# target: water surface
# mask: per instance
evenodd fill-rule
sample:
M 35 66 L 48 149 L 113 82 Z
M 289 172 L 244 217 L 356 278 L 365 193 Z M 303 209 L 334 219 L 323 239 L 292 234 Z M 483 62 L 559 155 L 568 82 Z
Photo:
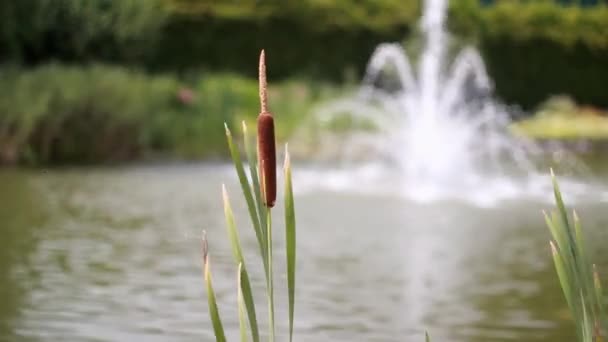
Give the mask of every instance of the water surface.
M 231 257 L 221 209 L 221 183 L 225 181 L 233 200 L 244 246 L 250 256 L 255 288 L 260 295 L 263 283 L 257 260 L 256 245 L 234 173 L 227 165 L 184 165 L 27 171 L 0 170 L 0 331 L 0 341 L 213 341 L 201 276 L 200 239 L 202 229 L 208 231 L 215 285 L 229 337 L 236 337 L 236 269 Z M 549 203 L 530 200 L 504 201 L 495 207 L 485 208 L 453 200 L 418 203 L 386 194 L 364 194 L 319 190 L 295 192 L 298 221 L 298 278 L 296 320 L 297 342 L 336 341 L 422 341 L 425 328 L 438 341 L 571 341 L 576 337 L 554 272 L 548 245 L 549 233 L 544 226 L 540 210 L 552 207 Z M 601 250 L 601 241 L 607 241 L 608 214 L 603 203 L 582 200 L 576 203 L 600 269 L 608 270 L 608 254 Z M 278 309 L 277 316 L 280 332 L 286 331 L 284 256 L 280 206 L 276 216 Z M 258 315 L 265 325 L 265 301 L 260 297 Z

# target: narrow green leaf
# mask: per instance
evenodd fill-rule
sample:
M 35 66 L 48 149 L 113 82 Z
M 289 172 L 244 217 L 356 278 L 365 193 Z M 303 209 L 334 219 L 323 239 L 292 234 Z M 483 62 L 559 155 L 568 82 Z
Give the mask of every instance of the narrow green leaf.
M 601 319 L 602 321 L 606 321 L 606 309 L 603 300 L 603 292 L 601 283 L 599 273 L 595 264 L 592 265 L 593 272 L 594 288 L 596 301 L 600 311 Z
M 241 342 L 247 342 L 246 321 L 246 311 L 244 302 L 244 298 L 242 288 L 242 264 L 239 264 L 238 271 L 238 293 L 237 293 L 239 325 L 240 332 Z
M 289 310 L 289 341 L 292 341 L 293 335 L 294 306 L 295 302 L 295 282 L 296 260 L 296 229 L 295 212 L 292 185 L 292 180 L 290 158 L 287 144 L 285 150 L 285 162 L 284 166 L 285 180 L 285 203 L 284 207 L 285 211 L 286 243 L 287 271 Z
M 244 303 L 247 310 L 252 334 L 252 338 L 254 342 L 259 342 L 259 335 L 256 311 L 251 287 L 248 275 L 236 226 L 233 213 L 225 186 L 223 184 L 222 188 L 224 211 L 227 229 L 231 246 L 235 260 L 241 270 L 239 273 L 239 291 L 242 291 Z
M 268 276 L 267 280 L 268 300 L 269 327 L 269 341 L 274 342 L 275 338 L 274 310 L 274 295 L 273 276 L 273 272 L 272 233 L 272 228 L 271 209 L 267 207 L 267 242 L 268 250 L 267 254 L 268 258 Z
M 265 207 L 262 202 L 260 186 L 257 168 L 257 153 L 255 153 L 251 143 L 250 142 L 250 138 L 245 121 L 242 121 L 242 127 L 244 144 L 249 166 L 250 175 L 252 180 L 255 198 L 255 205 L 257 209 L 257 215 L 260 220 L 258 224 L 260 228 L 261 241 L 264 243 L 259 247 L 262 252 L 264 271 L 267 279 L 268 278 L 267 253 L 267 242 L 265 226 L 266 228 L 266 220 Z M 258 239 L 258 243 L 260 243 L 260 239 Z
M 600 308 L 599 303 L 595 296 L 595 291 L 593 273 L 585 246 L 586 245 L 579 217 L 574 210 L 573 215 L 573 220 L 576 244 L 575 249 L 577 253 L 577 259 L 578 263 L 579 275 L 584 296 L 582 297 L 590 301 L 588 307 L 591 311 L 592 317 L 596 318 Z
M 576 244 L 575 240 L 568 227 L 564 227 L 562 219 L 557 211 L 553 211 L 551 214 L 551 221 L 558 233 L 560 240 L 556 240 L 559 251 L 564 262 L 565 269 L 569 280 L 571 284 L 571 288 L 575 289 L 579 287 L 580 283 L 577 257 Z
M 579 328 L 581 329 L 582 341 L 587 342 L 594 342 L 593 339 L 593 328 L 591 324 L 590 323 L 588 312 L 585 303 L 584 295 L 583 294 L 580 290 L 579 295 L 582 307 L 582 326 Z
M 550 241 L 551 250 L 555 266 L 562 289 L 564 293 L 565 298 L 570 309 L 573 315 L 577 314 L 576 313 L 573 301 L 571 288 L 570 283 L 565 268 L 563 260 L 553 241 Z
M 426 332 L 425 330 L 425 340 L 426 342 L 430 342 L 430 337 L 427 330 Z
M 604 305 L 603 292 L 601 283 L 599 273 L 595 264 L 593 264 L 592 267 L 594 282 L 594 286 L 595 296 L 599 310 L 600 318 L 596 317 L 596 323 L 601 332 L 600 328 L 608 326 L 608 316 L 606 310 L 606 306 Z M 597 342 L 604 339 L 599 337 L 598 337 Z
M 563 221 L 564 227 L 569 227 L 568 217 L 567 216 L 567 212 L 562 198 L 558 183 L 555 175 L 553 169 L 550 170 L 551 174 L 552 182 L 554 190 L 554 195 L 557 207 Z
M 245 121 L 242 121 L 242 125 L 244 144 L 249 166 L 251 179 L 252 179 L 253 187 L 258 214 L 260 221 L 260 227 L 266 227 L 266 222 L 265 207 L 262 202 L 259 178 L 257 170 L 257 166 L 258 159 L 256 150 L 250 142 L 251 137 L 249 136 L 247 128 Z M 265 230 L 261 229 L 262 232 L 265 236 Z
M 550 217 L 544 212 L 543 212 L 547 226 L 548 226 L 554 241 L 557 245 L 556 250 L 566 254 L 562 256 L 564 263 L 564 271 L 566 275 L 569 282 L 570 282 L 575 271 L 570 258 L 569 257 L 571 254 L 571 248 L 569 244 L 569 240 L 563 227 L 561 219 L 558 217 L 556 212 L 552 212 Z
M 222 184 L 222 192 L 223 200 L 224 212 L 226 223 L 228 233 L 231 244 L 233 255 L 237 263 L 242 263 L 244 260 L 236 226 L 233 213 L 226 188 L 224 184 Z
M 602 289 L 599 273 L 595 264 L 592 265 L 593 271 L 594 283 L 594 287 L 596 292 L 596 296 L 601 299 L 602 297 Z
M 243 265 L 241 273 L 241 285 L 240 287 L 250 323 L 252 333 L 253 341 L 255 342 L 259 342 L 259 330 L 253 297 L 250 280 L 247 270 Z
M 204 278 L 206 286 L 208 301 L 209 311 L 214 331 L 216 338 L 216 342 L 225 342 L 226 340 L 223 327 L 220 316 L 212 283 L 212 277 L 210 267 L 210 263 L 208 255 L 208 248 L 207 241 L 205 237 L 203 237 L 203 260 Z
M 265 246 L 264 237 L 258 216 L 250 185 L 244 170 L 239 151 L 233 141 L 231 133 L 226 124 L 225 123 L 225 128 L 228 145 L 230 152 L 241 186 L 246 202 L 256 236 L 259 244 L 262 257 L 264 260 L 266 254 L 264 246 Z

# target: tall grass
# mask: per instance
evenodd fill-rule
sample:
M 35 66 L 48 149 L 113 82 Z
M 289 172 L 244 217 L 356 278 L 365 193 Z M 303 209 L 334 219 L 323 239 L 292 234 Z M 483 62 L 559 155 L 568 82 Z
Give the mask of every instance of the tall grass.
M 225 131 L 229 149 L 248 209 L 252 227 L 255 233 L 265 274 L 266 284 L 266 297 L 268 304 L 268 341 L 275 341 L 275 316 L 273 268 L 273 235 L 272 212 L 276 190 L 276 164 L 274 126 L 272 116 L 266 109 L 266 88 L 263 55 L 262 53 L 260 65 L 260 96 L 262 107 L 258 122 L 258 150 L 254 151 L 245 121 L 242 125 L 243 144 L 245 149 L 249 166 L 249 175 L 247 175 L 239 150 L 227 125 Z M 247 265 L 250 260 L 245 261 L 227 190 L 223 187 L 223 199 L 225 219 L 237 271 L 237 279 L 238 291 L 237 295 L 239 327 L 241 341 L 247 341 L 250 335 L 253 342 L 260 342 L 260 329 Z M 293 331 L 295 292 L 296 227 L 289 153 L 286 146 L 284 168 L 284 202 L 287 282 L 289 322 L 289 340 L 292 341 Z M 207 240 L 203 237 L 203 253 L 204 275 L 208 298 L 209 310 L 217 342 L 225 341 L 225 335 L 213 288 Z
M 552 178 L 557 209 L 549 214 L 545 213 L 545 219 L 552 236 L 550 244 L 557 274 L 567 303 L 576 327 L 577 339 L 582 342 L 596 342 L 604 340 L 607 324 L 606 307 L 603 300 L 602 289 L 598 272 L 595 264 L 591 264 L 585 242 L 580 221 L 575 211 L 569 218 L 556 178 L 552 171 Z

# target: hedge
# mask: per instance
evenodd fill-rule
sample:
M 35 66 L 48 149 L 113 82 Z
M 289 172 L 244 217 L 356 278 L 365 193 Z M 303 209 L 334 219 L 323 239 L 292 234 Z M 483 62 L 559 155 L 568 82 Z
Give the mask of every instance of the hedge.
M 580 103 L 608 107 L 608 24 L 608 6 L 584 7 L 559 5 L 552 1 L 501 1 L 492 6 L 480 7 L 476 1 L 461 1 L 452 8 L 451 28 L 459 35 L 472 38 L 479 45 L 488 69 L 496 84 L 498 95 L 508 102 L 518 103 L 525 108 L 530 108 L 545 100 L 550 95 L 569 94 Z
M 73 63 L 101 62 L 141 67 L 150 72 L 176 72 L 184 76 L 194 71 L 221 71 L 236 72 L 252 78 L 257 71 L 250 61 L 255 60 L 261 48 L 268 49 L 269 76 L 274 79 L 287 78 L 295 75 L 324 80 L 359 79 L 376 44 L 386 41 L 404 41 L 415 28 L 420 14 L 420 0 L 353 0 L 335 1 L 313 0 L 286 1 L 230 0 L 220 1 L 192 0 L 20 0 L 0 2 L 0 61 L 32 66 L 54 60 Z M 569 93 L 579 102 L 600 106 L 608 106 L 608 97 L 603 90 L 608 86 L 608 9 L 606 5 L 591 7 L 567 6 L 551 0 L 533 1 L 495 0 L 493 5 L 484 6 L 477 0 L 455 0 L 450 3 L 450 28 L 458 38 L 478 44 L 496 84 L 498 95 L 506 101 L 530 108 L 555 93 Z
M 81 63 L 89 61 L 101 61 L 121 63 L 139 63 L 148 56 L 155 53 L 161 30 L 169 13 L 164 0 L 9 0 L 0 2 L 0 61 L 31 65 L 57 60 Z

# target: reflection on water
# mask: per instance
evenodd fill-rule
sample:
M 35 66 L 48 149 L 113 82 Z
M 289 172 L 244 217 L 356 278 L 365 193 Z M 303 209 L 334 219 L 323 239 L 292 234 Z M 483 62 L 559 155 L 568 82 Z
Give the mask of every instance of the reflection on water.
M 200 269 L 199 240 L 201 229 L 207 229 L 220 307 L 231 336 L 236 336 L 235 272 L 223 223 L 220 199 L 220 183 L 226 182 L 235 202 L 244 248 L 255 258 L 256 240 L 247 224 L 245 206 L 238 198 L 238 185 L 231 169 L 226 166 L 178 166 L 48 171 L 4 171 L 0 173 L 0 279 L 0 341 L 212 341 Z M 426 328 L 437 341 L 571 341 L 574 337 L 547 247 L 548 235 L 539 212 L 548 205 L 531 201 L 507 202 L 489 210 L 454 201 L 417 204 L 395 196 L 310 191 L 297 193 L 299 261 L 296 335 L 299 341 L 420 341 Z M 606 226 L 608 217 L 600 204 L 582 201 L 576 203 L 592 241 L 604 241 L 607 237 L 600 227 Z M 602 269 L 608 269 L 608 257 L 596 242 L 594 257 Z M 285 310 L 277 313 L 280 328 L 285 331 Z M 278 268 L 276 281 L 284 288 L 284 269 Z M 263 283 L 259 273 L 253 280 L 254 288 L 260 289 Z M 279 291 L 279 306 L 285 304 L 285 290 Z M 276 260 L 283 261 L 282 246 L 278 245 Z M 282 229 L 277 229 L 277 241 L 282 241 Z M 262 301 L 259 316 L 266 318 Z

